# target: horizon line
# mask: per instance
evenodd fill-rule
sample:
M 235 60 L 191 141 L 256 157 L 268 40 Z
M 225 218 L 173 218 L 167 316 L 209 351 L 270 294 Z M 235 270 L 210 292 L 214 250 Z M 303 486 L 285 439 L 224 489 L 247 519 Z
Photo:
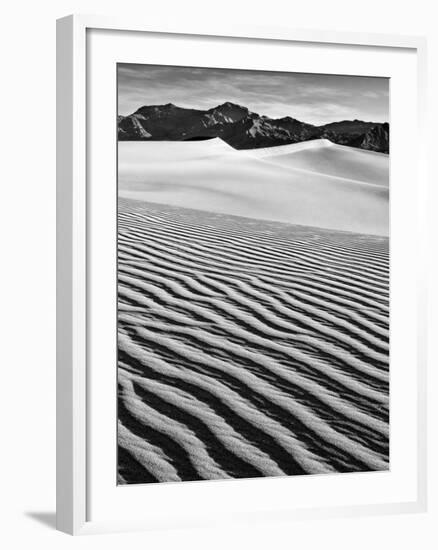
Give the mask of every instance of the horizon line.
M 158 104 L 144 104 L 140 106 L 134 112 L 127 114 L 122 114 L 117 111 L 117 116 L 127 117 L 134 115 L 140 109 L 147 107 L 159 107 L 172 106 L 176 108 L 198 111 L 206 112 L 228 104 L 247 109 L 249 113 L 255 114 L 260 117 L 264 117 L 273 120 L 280 120 L 286 118 L 291 118 L 296 121 L 310 125 L 315 127 L 319 127 L 338 122 L 362 122 L 367 123 L 390 124 L 389 120 L 365 120 L 356 118 L 346 119 L 335 119 L 332 121 L 320 124 L 312 124 L 296 118 L 290 115 L 285 115 L 278 117 L 274 117 L 261 114 L 255 111 L 252 111 L 244 105 L 227 100 L 207 109 L 204 109 L 196 107 L 186 107 L 172 103 L 172 102 Z

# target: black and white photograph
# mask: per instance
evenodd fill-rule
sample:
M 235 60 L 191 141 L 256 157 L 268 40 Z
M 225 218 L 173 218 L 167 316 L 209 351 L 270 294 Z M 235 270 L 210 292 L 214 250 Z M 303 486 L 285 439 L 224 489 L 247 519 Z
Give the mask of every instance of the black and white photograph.
M 117 67 L 118 213 L 117 243 L 118 485 L 381 471 L 389 470 L 389 78 L 119 63 Z

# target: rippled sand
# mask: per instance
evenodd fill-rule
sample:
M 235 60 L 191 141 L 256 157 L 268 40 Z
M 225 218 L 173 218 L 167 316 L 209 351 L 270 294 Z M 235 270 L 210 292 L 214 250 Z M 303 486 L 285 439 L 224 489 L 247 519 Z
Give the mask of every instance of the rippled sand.
M 159 194 L 150 202 L 119 198 L 119 310 L 118 314 L 119 450 L 119 483 L 124 484 L 380 470 L 388 469 L 389 346 L 388 313 L 389 283 L 388 238 L 252 218 L 158 203 Z M 147 198 L 149 191 L 134 196 Z

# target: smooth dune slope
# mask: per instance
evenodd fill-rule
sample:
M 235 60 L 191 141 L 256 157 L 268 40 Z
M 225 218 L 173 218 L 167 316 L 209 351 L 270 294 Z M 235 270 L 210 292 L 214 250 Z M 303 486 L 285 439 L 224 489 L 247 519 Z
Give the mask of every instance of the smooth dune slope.
M 386 237 L 308 227 L 160 204 L 119 198 L 118 281 L 119 484 L 386 470 L 389 462 L 388 393 L 388 241 Z M 153 200 L 161 196 L 150 191 Z
M 270 148 L 256 149 L 250 152 L 252 156 L 283 166 L 316 174 L 338 177 L 352 181 L 372 184 L 387 187 L 389 186 L 389 157 L 385 154 L 335 144 L 325 138 L 301 143 Z
M 388 162 L 388 156 L 331 144 L 325 140 L 271 148 L 267 150 L 235 151 L 220 139 L 194 142 L 119 142 L 119 196 L 152 202 L 254 218 L 370 234 L 388 235 Z

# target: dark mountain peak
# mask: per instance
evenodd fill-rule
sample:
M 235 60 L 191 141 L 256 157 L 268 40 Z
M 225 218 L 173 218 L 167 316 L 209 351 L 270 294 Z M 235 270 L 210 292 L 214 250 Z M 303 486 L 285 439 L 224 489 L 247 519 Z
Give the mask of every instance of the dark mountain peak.
M 152 105 L 145 105 L 141 107 L 135 111 L 134 115 L 139 114 L 150 114 L 164 112 L 168 112 L 177 109 L 181 109 L 175 105 L 171 103 L 166 103 L 168 104 Z
M 361 148 L 369 150 L 387 153 L 389 152 L 389 123 L 383 123 L 375 126 L 370 129 L 363 137 L 359 145 Z
M 218 112 L 223 114 L 236 113 L 244 114 L 249 112 L 248 108 L 244 106 L 230 102 L 225 102 L 225 103 L 218 105 L 215 107 L 211 109 L 209 109 L 209 112 Z
M 298 120 L 290 116 L 287 116 L 275 119 L 278 122 L 299 122 Z
M 272 120 L 276 123 L 285 126 L 297 126 L 302 125 L 307 127 L 311 127 L 312 125 L 303 122 L 290 116 L 287 116 L 275 119 Z
M 161 110 L 165 112 L 178 111 L 192 110 L 191 109 L 183 107 L 178 106 L 172 103 L 167 103 L 160 106 L 159 105 L 160 109 Z
M 319 128 L 343 128 L 355 130 L 357 129 L 370 128 L 378 123 L 362 121 L 362 120 L 355 119 L 353 120 L 343 120 L 329 123 L 319 126 Z
M 237 149 L 249 149 L 274 146 L 300 142 L 313 139 L 324 138 L 338 144 L 381 152 L 389 152 L 389 123 L 365 122 L 357 119 L 339 121 L 317 126 L 300 121 L 290 116 L 286 116 L 276 119 L 250 111 L 247 107 L 227 101 L 207 110 L 179 107 L 171 103 L 156 105 L 144 105 L 132 114 L 124 117 L 118 117 L 119 140 L 168 140 L 173 141 L 203 139 L 218 137 Z
M 245 107 L 240 105 L 229 101 L 228 101 L 218 105 L 212 109 L 210 110 L 214 110 L 233 109 L 238 109 L 247 111 L 249 110 Z
M 252 113 L 246 107 L 230 102 L 226 102 L 216 106 L 206 111 L 205 113 L 208 120 L 208 124 L 230 124 L 238 122 Z
M 287 116 L 276 119 L 273 119 L 270 121 L 278 127 L 283 129 L 288 132 L 295 137 L 300 136 L 308 138 L 312 137 L 313 133 L 318 130 L 311 124 L 308 124 L 290 116 Z

